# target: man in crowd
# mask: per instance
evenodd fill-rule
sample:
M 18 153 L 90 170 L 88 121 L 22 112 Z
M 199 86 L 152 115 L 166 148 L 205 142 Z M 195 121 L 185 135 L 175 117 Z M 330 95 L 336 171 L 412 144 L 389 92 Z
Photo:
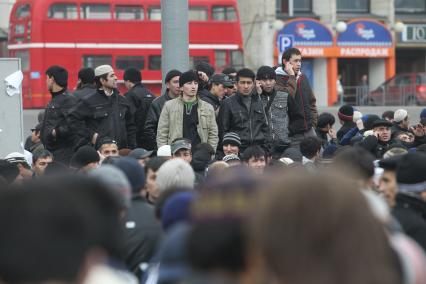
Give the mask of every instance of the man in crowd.
M 79 148 L 73 156 L 71 160 L 70 167 L 80 173 L 85 174 L 99 167 L 100 157 L 98 153 L 93 147 L 86 145 L 84 146 Z
M 23 179 L 31 179 L 33 175 L 33 173 L 29 164 L 24 155 L 18 152 L 14 152 L 9 154 L 5 157 L 5 160 L 17 166 L 19 170 L 19 174 L 22 180 Z
M 145 164 L 144 170 L 145 169 L 146 182 L 144 190 L 144 195 L 149 203 L 154 204 L 158 198 L 160 194 L 160 193 L 156 180 L 157 176 L 157 172 L 161 166 L 162 165 L 167 161 L 167 159 L 163 157 L 155 157 L 151 159 Z
M 55 156 L 55 160 L 68 165 L 69 162 L 73 154 L 76 140 L 75 133 L 71 130 L 72 123 L 67 121 L 67 117 L 72 107 L 74 107 L 78 99 L 67 92 L 68 73 L 67 70 L 60 66 L 51 66 L 46 71 L 46 81 L 47 87 L 52 97 L 45 110 L 45 113 L 40 132 L 41 132 L 41 140 L 47 150 L 49 150 Z
M 212 76 L 214 73 L 214 69 L 208 62 L 202 61 L 200 61 L 195 64 L 195 68 L 197 75 L 199 84 L 197 92 L 197 96 L 201 99 L 205 96 L 209 94 L 208 85 L 209 85 L 209 81 Z
M 223 136 L 222 143 L 222 151 L 218 151 L 218 160 L 222 160 L 224 156 L 230 155 L 233 154 L 237 156 L 237 158 L 240 154 L 241 139 L 240 138 L 238 134 L 234 132 L 228 132 Z
M 306 76 L 301 73 L 302 56 L 300 51 L 296 48 L 288 48 L 283 54 L 281 60 L 282 67 L 276 68 L 277 80 L 277 85 L 284 88 L 285 87 L 293 89 L 294 90 L 287 92 L 293 96 L 303 115 L 303 122 L 297 132 L 301 132 L 304 134 L 297 134 L 292 137 L 292 143 L 291 147 L 297 148 L 303 138 L 310 136 L 315 136 L 314 127 L 316 126 L 318 113 L 316 105 L 316 99 Z
M 80 99 L 90 95 L 96 92 L 95 75 L 94 71 L 92 68 L 88 67 L 89 68 L 81 68 L 78 73 L 78 80 L 76 89 L 73 94 L 76 98 Z
M 34 152 L 33 155 L 33 163 L 32 168 L 34 173 L 33 178 L 37 178 L 43 175 L 47 165 L 53 161 L 53 157 L 52 153 L 47 150 L 39 150 L 41 151 Z
M 174 140 L 171 145 L 171 149 L 172 157 L 174 158 L 178 158 L 182 159 L 190 164 L 192 160 L 192 153 L 191 151 L 192 147 L 191 142 L 187 139 L 183 138 L 179 138 L 175 140 Z
M 254 145 L 249 147 L 242 153 L 242 160 L 246 163 L 249 168 L 253 169 L 256 173 L 261 174 L 263 173 L 265 168 L 267 164 L 267 157 L 266 153 L 263 148 L 257 145 Z
M 406 110 L 402 109 L 395 110 L 393 124 L 391 129 L 392 131 L 392 137 L 395 137 L 396 134 L 397 136 L 399 132 L 407 132 L 409 129 L 409 120 L 408 113 Z
M 397 155 L 389 158 L 385 158 L 379 161 L 379 167 L 383 169 L 382 175 L 380 176 L 378 188 L 379 193 L 383 196 L 390 208 L 393 208 L 395 205 L 395 197 L 397 193 L 398 189 L 396 178 L 396 170 L 398 163 L 401 159 L 401 155 Z
M 324 112 L 319 115 L 317 125 L 315 129 L 316 134 L 318 138 L 322 141 L 323 148 L 325 148 L 331 144 L 335 144 L 336 145 L 338 144 L 337 137 L 336 133 L 333 127 L 335 120 L 334 116 L 330 113 Z
M 314 172 L 317 168 L 316 164 L 318 159 L 320 158 L 321 142 L 318 138 L 314 137 L 306 137 L 305 139 L 301 141 L 300 146 L 300 151 L 303 156 L 302 161 L 303 166 L 310 172 Z
M 230 80 L 228 76 L 224 74 L 215 74 L 210 78 L 209 85 L 209 93 L 205 96 L 201 98 L 203 100 L 209 103 L 213 106 L 216 116 L 218 115 L 220 105 L 222 100 L 224 99 L 227 87 L 228 88 L 232 88 L 233 84 Z
M 131 151 L 128 156 L 137 159 L 139 163 L 143 166 L 149 161 L 153 153 L 153 151 L 147 151 L 146 149 L 142 148 L 136 148 Z
M 395 144 L 393 140 L 391 140 L 391 129 L 392 123 L 387 120 L 381 119 L 377 119 L 373 124 L 373 135 L 368 136 L 361 142 L 361 146 L 362 146 L 367 150 L 371 152 L 376 158 L 382 158 L 385 152 L 389 149 L 392 144 Z
M 337 132 L 337 137 L 338 141 L 340 141 L 348 131 L 356 127 L 356 125 L 353 121 L 354 110 L 352 106 L 348 105 L 344 105 L 339 108 L 338 113 L 339 120 L 341 125 L 342 125 L 340 129 Z
M 180 71 L 173 69 L 167 73 L 164 80 L 166 88 L 165 93 L 161 96 L 154 99 L 149 109 L 145 124 L 144 134 L 145 138 L 149 140 L 146 149 L 151 150 L 157 149 L 156 139 L 157 133 L 158 122 L 160 117 L 161 112 L 165 103 L 170 100 L 178 97 L 181 93 L 181 89 L 179 85 L 179 80 L 181 73 Z
M 236 94 L 237 90 L 236 85 L 236 79 L 237 71 L 235 68 L 231 67 L 226 67 L 228 68 L 223 69 L 222 73 L 229 76 L 230 79 L 233 84 L 233 87 L 231 88 L 226 88 L 226 92 L 225 96 L 228 97 L 229 97 Z
M 39 150 L 43 150 L 44 149 L 44 145 L 42 143 L 40 138 L 41 132 L 41 124 L 37 124 L 35 128 L 31 129 L 31 141 L 32 143 L 30 147 L 29 145 L 28 151 L 32 153 L 33 153 Z
M 138 69 L 134 68 L 130 68 L 125 70 L 123 78 L 124 79 L 124 83 L 128 91 L 125 95 L 131 105 L 136 126 L 137 129 L 136 134 L 136 141 L 138 147 L 147 147 L 149 138 L 144 135 L 144 128 L 147 116 L 148 111 L 152 102 L 154 99 L 154 95 L 145 87 L 141 84 L 142 77 L 141 73 Z
M 166 102 L 160 116 L 157 133 L 157 146 L 170 145 L 177 138 L 188 138 L 193 147 L 202 142 L 209 143 L 215 150 L 218 143 L 218 132 L 215 115 L 213 108 L 209 103 L 199 99 L 197 95 L 198 85 L 198 79 L 197 75 L 194 71 L 190 70 L 181 75 L 179 79 L 179 84 L 182 89 L 182 95 L 172 100 Z
M 126 98 L 120 95 L 117 89 L 117 78 L 113 69 L 110 65 L 100 65 L 95 70 L 95 79 L 97 86 L 97 92 L 80 100 L 75 107 L 73 107 L 69 114 L 70 125 L 72 125 L 74 132 L 78 134 L 79 139 L 77 147 L 88 144 L 97 145 L 103 137 L 109 137 L 117 141 L 118 148 L 128 148 L 132 149 L 136 147 L 136 129 L 131 111 L 130 105 Z
M 98 150 L 104 159 L 105 158 L 112 156 L 118 157 L 119 156 L 119 152 L 117 142 L 111 138 L 109 137 L 103 137 L 98 144 L 99 146 Z
M 253 71 L 247 68 L 243 68 L 237 72 L 237 93 L 234 95 L 224 100 L 220 109 L 218 120 L 219 121 L 220 135 L 223 140 L 224 133 L 233 132 L 238 134 L 241 140 L 241 151 L 252 145 L 259 145 L 266 149 L 267 147 L 267 140 L 269 133 L 269 129 L 267 124 L 266 117 L 260 97 L 255 93 L 253 93 L 255 77 L 255 75 Z
M 269 139 L 269 146 L 271 150 L 271 154 L 275 157 L 280 158 L 283 152 L 290 144 L 291 140 L 291 136 L 299 133 L 303 122 L 303 116 L 300 111 L 299 107 L 296 103 L 293 96 L 289 95 L 288 90 L 284 91 L 281 87 L 279 91 L 275 89 L 276 83 L 276 74 L 274 69 L 269 66 L 263 66 L 258 69 L 256 77 L 256 84 L 257 94 L 260 95 L 266 115 L 269 127 L 270 134 Z

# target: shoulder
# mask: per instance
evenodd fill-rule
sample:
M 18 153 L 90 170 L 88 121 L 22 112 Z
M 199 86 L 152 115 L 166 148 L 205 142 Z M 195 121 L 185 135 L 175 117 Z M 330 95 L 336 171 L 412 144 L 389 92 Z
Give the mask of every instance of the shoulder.
M 202 108 L 208 111 L 214 112 L 214 110 L 213 106 L 209 103 L 205 101 L 202 99 L 199 100 L 200 108 Z

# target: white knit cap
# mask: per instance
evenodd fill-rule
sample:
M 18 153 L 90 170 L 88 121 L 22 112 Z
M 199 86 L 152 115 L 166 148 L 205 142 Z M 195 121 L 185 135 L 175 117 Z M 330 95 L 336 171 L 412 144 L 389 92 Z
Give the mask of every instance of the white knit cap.
M 157 156 L 167 157 L 171 157 L 172 156 L 171 151 L 171 146 L 169 145 L 164 145 L 160 147 L 159 147 L 157 151 Z
M 107 74 L 111 72 L 114 72 L 113 68 L 109 65 L 103 65 L 96 67 L 94 71 L 95 71 L 95 76 L 98 77 L 102 75 Z
M 195 175 L 193 170 L 189 163 L 180 158 L 176 158 L 167 161 L 158 169 L 156 182 L 160 191 L 163 191 L 172 188 L 186 188 L 193 189 L 195 180 Z
M 394 121 L 398 123 L 401 122 L 407 117 L 408 113 L 406 110 L 402 109 L 399 109 L 395 111 L 394 116 Z

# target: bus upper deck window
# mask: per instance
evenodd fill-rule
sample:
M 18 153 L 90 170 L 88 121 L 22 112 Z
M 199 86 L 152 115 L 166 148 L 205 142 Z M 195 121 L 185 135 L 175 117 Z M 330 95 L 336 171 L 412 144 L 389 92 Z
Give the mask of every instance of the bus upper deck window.
M 208 15 L 207 8 L 205 7 L 191 7 L 189 8 L 188 17 L 189 21 L 207 21 L 208 19 Z
M 236 21 L 237 19 L 235 8 L 231 6 L 216 6 L 212 8 L 212 16 L 213 20 L 220 21 Z
M 80 18 L 83 19 L 96 19 L 100 20 L 107 19 L 111 19 L 111 15 L 110 6 L 109 4 L 82 4 L 80 8 Z
M 101 65 L 112 65 L 112 56 L 110 55 L 84 55 L 82 59 L 83 59 L 83 67 L 88 68 L 86 67 L 95 68 Z
M 78 17 L 77 10 L 77 6 L 76 4 L 68 3 L 59 3 L 55 4 L 52 4 L 49 8 L 48 14 L 48 18 L 59 19 L 77 19 Z
M 161 20 L 161 8 L 159 7 L 150 7 L 148 11 L 148 16 L 149 20 Z
M 18 19 L 22 19 L 26 18 L 30 16 L 30 4 L 24 4 L 19 6 L 18 6 L 15 12 L 15 18 Z
M 143 7 L 139 6 L 116 6 L 115 11 L 115 16 L 117 20 L 143 20 L 144 18 L 144 11 Z
M 148 68 L 151 70 L 161 70 L 161 55 L 150 55 L 149 58 Z

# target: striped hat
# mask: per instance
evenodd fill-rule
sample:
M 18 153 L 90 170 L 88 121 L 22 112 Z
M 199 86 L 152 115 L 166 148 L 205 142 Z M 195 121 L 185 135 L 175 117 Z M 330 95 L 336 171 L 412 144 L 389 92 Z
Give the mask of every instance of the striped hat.
M 344 105 L 340 107 L 338 111 L 338 116 L 341 120 L 346 121 L 353 121 L 354 110 L 352 106 L 348 105 Z
M 241 141 L 240 137 L 237 133 L 233 132 L 229 132 L 225 134 L 222 141 L 222 144 L 230 144 L 236 146 L 241 146 Z

